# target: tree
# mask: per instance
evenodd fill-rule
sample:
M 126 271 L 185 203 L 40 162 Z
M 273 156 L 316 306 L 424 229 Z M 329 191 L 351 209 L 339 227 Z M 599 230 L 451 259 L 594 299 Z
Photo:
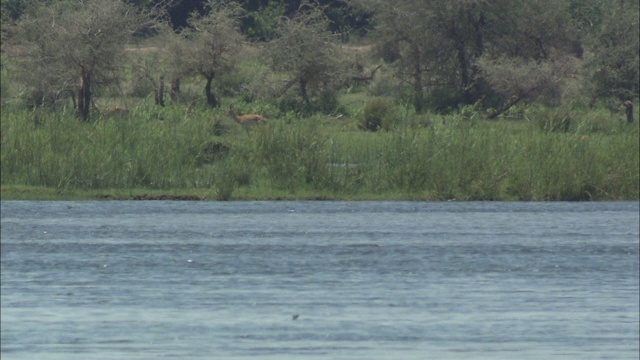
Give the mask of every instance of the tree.
M 478 69 L 477 76 L 478 81 L 482 81 L 487 85 L 486 94 L 496 94 L 501 102 L 493 112 L 489 114 L 489 118 L 494 118 L 525 99 L 543 101 L 556 105 L 564 101 L 564 90 L 569 80 L 582 78 L 583 50 L 575 27 L 571 17 L 570 5 L 567 1 L 547 0 L 532 2 L 524 0 L 513 0 L 502 14 L 503 26 L 492 29 L 491 36 L 484 53 L 475 63 Z
M 422 111 L 426 102 L 424 93 L 426 84 L 429 78 L 430 66 L 437 56 L 437 43 L 442 40 L 434 30 L 434 14 L 429 11 L 427 7 L 416 1 L 410 0 L 400 0 L 392 2 L 383 1 L 359 3 L 368 11 L 375 13 L 374 20 L 376 25 L 379 42 L 378 51 L 384 60 L 395 63 L 396 74 L 401 81 L 410 84 L 413 90 L 413 103 L 417 112 Z
M 587 40 L 588 44 L 593 55 L 588 64 L 593 85 L 593 98 L 604 97 L 613 97 L 623 101 L 638 98 L 640 90 L 640 38 L 638 22 L 639 5 L 635 4 L 613 2 L 602 7 L 602 19 L 597 28 Z
M 411 86 L 415 110 L 420 111 L 426 106 L 427 93 L 432 99 L 437 93 L 448 94 L 448 105 L 467 104 L 481 100 L 489 90 L 479 74 L 480 70 L 477 63 L 482 57 L 499 58 L 503 56 L 550 61 L 553 57 L 565 55 L 564 48 L 570 47 L 572 38 L 570 17 L 566 9 L 566 1 L 542 0 L 533 2 L 525 0 L 459 0 L 443 1 L 397 0 L 392 2 L 383 0 L 351 0 L 376 14 L 374 15 L 382 58 L 393 63 L 398 78 Z
M 164 23 L 158 25 L 156 29 L 157 34 L 154 37 L 154 42 L 163 44 L 163 48 L 156 48 L 154 47 L 132 51 L 129 54 L 131 65 L 131 71 L 133 75 L 133 84 L 132 95 L 146 98 L 153 89 L 155 105 L 164 106 L 165 80 L 170 80 L 172 89 L 170 94 L 173 101 L 177 100 L 177 94 L 175 91 L 179 92 L 179 81 L 180 77 L 184 71 L 181 59 L 182 44 L 185 40 L 180 35 L 174 32 L 168 24 Z M 178 90 L 172 87 L 178 82 Z
M 489 114 L 488 118 L 493 119 L 525 99 L 545 100 L 549 102 L 557 102 L 562 100 L 562 92 L 565 80 L 571 78 L 572 74 L 577 73 L 580 66 L 576 58 L 569 56 L 553 60 L 536 61 L 517 57 L 502 57 L 493 59 L 483 58 L 477 62 L 481 70 L 481 75 L 494 91 L 505 99 L 502 105 Z
M 213 107 L 217 107 L 221 104 L 212 90 L 213 82 L 219 73 L 233 71 L 235 56 L 240 51 L 244 38 L 239 29 L 239 21 L 242 10 L 238 3 L 231 1 L 218 1 L 210 0 L 207 5 L 209 11 L 206 16 L 194 13 L 189 20 L 189 27 L 183 31 L 184 43 L 174 48 L 174 54 L 178 54 L 183 65 L 184 74 L 202 76 L 206 80 L 205 93 L 208 104 Z
M 273 39 L 276 34 L 275 30 L 280 18 L 285 13 L 286 5 L 285 1 L 279 0 L 281 1 L 270 1 L 254 10 L 250 11 L 249 15 L 243 18 L 242 25 L 243 32 L 249 37 L 260 41 L 268 41 Z
M 102 0 L 72 1 L 36 2 L 21 16 L 12 32 L 10 42 L 19 52 L 19 76 L 39 98 L 54 102 L 63 96 L 72 96 L 79 117 L 88 121 L 94 92 L 103 87 L 116 83 L 119 79 L 125 45 L 136 30 L 149 26 L 152 22 L 149 13 L 143 13 L 121 1 Z
M 313 107 L 311 98 L 315 94 L 327 95 L 334 92 L 336 88 L 340 87 L 349 76 L 350 67 L 348 59 L 336 43 L 337 37 L 328 30 L 328 20 L 319 6 L 313 3 L 304 2 L 292 18 L 282 17 L 277 29 L 277 37 L 267 45 L 267 56 L 270 60 L 271 67 L 276 71 L 287 73 L 288 79 L 282 93 L 297 85 L 298 93 L 308 109 Z

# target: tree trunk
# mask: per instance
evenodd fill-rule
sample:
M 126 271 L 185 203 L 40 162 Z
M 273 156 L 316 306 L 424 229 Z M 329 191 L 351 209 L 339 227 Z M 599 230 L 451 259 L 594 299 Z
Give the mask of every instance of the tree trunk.
M 421 58 L 420 53 L 418 48 L 416 47 L 413 52 L 414 72 L 414 106 L 417 113 L 421 113 L 424 107 L 424 102 L 423 85 L 422 80 L 423 70 L 421 66 Z
M 217 99 L 213 93 L 212 93 L 211 89 L 213 78 L 213 76 L 207 76 L 206 78 L 205 93 L 207 100 L 208 105 L 212 107 L 219 107 L 219 103 Z
M 465 51 L 465 43 L 461 39 L 458 43 L 458 50 L 457 48 L 458 56 L 458 60 L 461 73 L 461 87 L 463 92 L 464 100 L 464 104 L 471 104 L 472 100 L 469 72 L 469 66 L 467 57 Z
M 78 91 L 78 115 L 82 120 L 87 121 L 89 120 L 89 111 L 91 103 L 91 96 L 90 83 L 91 79 L 90 74 L 85 71 L 84 67 L 80 66 L 80 83 Z
M 73 109 L 77 109 L 76 95 L 75 91 L 71 90 L 69 93 L 72 101 L 72 107 Z
M 157 88 L 155 92 L 155 104 L 164 107 L 164 76 L 160 76 L 159 83 Z
M 173 102 L 178 101 L 180 93 L 180 80 L 178 77 L 174 77 L 171 81 L 171 86 L 170 97 Z
M 474 54 L 475 58 L 479 58 L 483 54 L 484 50 L 484 37 L 483 35 L 485 23 L 484 15 L 484 11 L 481 10 L 479 16 L 478 20 L 472 22 L 474 28 L 475 34 L 475 49 Z
M 626 100 L 623 104 L 625 108 L 625 110 L 627 121 L 628 123 L 632 123 L 634 121 L 633 108 L 633 102 L 630 100 Z
M 301 79 L 299 80 L 301 95 L 308 109 L 312 108 L 311 107 L 311 103 L 308 95 L 307 88 L 307 84 L 305 80 L 303 79 Z

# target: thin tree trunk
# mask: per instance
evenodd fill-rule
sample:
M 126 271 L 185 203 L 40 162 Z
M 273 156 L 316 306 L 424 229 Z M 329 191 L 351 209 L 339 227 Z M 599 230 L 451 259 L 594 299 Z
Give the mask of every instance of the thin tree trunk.
M 460 68 L 461 74 L 461 87 L 463 91 L 464 99 L 464 104 L 470 104 L 472 101 L 472 96 L 470 91 L 470 87 L 469 66 L 467 57 L 465 51 L 465 45 L 464 41 L 458 41 L 458 60 Z
M 219 103 L 217 99 L 211 90 L 213 78 L 213 76 L 207 76 L 206 81 L 205 89 L 205 93 L 207 100 L 208 105 L 212 107 L 219 107 Z
M 308 109 L 312 108 L 311 107 L 311 103 L 308 94 L 306 85 L 307 85 L 306 81 L 303 79 L 301 79 L 299 80 L 301 95 Z
M 483 54 L 484 50 L 484 38 L 483 34 L 485 23 L 484 15 L 484 11 L 481 10 L 479 16 L 478 20 L 472 22 L 474 28 L 475 34 L 475 48 L 474 54 L 477 59 Z
M 163 106 L 164 108 L 164 76 L 160 76 L 158 87 L 156 90 L 155 95 L 155 101 L 156 105 Z
M 628 123 L 632 123 L 634 121 L 633 108 L 633 102 L 630 100 L 626 100 L 623 104 L 625 108 L 625 110 L 627 121 Z
M 91 81 L 90 73 L 87 73 L 82 65 L 80 68 L 80 85 L 78 91 L 78 115 L 82 120 L 87 121 L 89 120 L 89 112 L 91 101 L 90 81 Z
M 174 77 L 171 81 L 171 86 L 170 97 L 172 101 L 178 101 L 180 93 L 180 80 L 178 77 Z
M 75 91 L 71 90 L 70 92 L 70 96 L 72 101 L 72 107 L 73 109 L 77 109 L 76 95 Z
M 422 79 L 423 71 L 421 65 L 421 58 L 419 53 L 419 49 L 415 48 L 413 56 L 414 58 L 414 106 L 417 113 L 423 112 L 424 104 L 424 99 Z

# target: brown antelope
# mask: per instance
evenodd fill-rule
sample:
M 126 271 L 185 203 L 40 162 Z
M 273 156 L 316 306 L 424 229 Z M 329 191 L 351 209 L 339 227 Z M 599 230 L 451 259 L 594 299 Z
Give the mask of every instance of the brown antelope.
M 244 126 L 248 126 L 253 125 L 264 122 L 266 121 L 264 117 L 260 115 L 256 114 L 252 114 L 238 115 L 235 111 L 234 109 L 230 108 L 228 115 L 235 120 L 235 121 Z

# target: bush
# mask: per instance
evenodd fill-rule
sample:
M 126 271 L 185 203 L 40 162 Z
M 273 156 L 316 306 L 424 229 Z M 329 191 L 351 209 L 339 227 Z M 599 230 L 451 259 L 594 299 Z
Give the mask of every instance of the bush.
M 443 89 L 433 91 L 426 100 L 426 107 L 432 110 L 437 113 L 448 114 L 454 111 L 458 106 L 460 102 L 460 98 L 458 94 L 453 90 Z
M 340 105 L 337 96 L 337 92 L 328 90 L 327 91 L 323 91 L 320 95 L 314 110 L 324 114 L 329 114 L 333 113 L 340 108 Z
M 363 116 L 360 124 L 360 128 L 371 131 L 377 131 L 381 129 L 388 130 L 392 128 L 396 121 L 395 120 L 393 111 L 394 105 L 391 100 L 383 98 L 375 98 L 366 104 L 363 112 Z

